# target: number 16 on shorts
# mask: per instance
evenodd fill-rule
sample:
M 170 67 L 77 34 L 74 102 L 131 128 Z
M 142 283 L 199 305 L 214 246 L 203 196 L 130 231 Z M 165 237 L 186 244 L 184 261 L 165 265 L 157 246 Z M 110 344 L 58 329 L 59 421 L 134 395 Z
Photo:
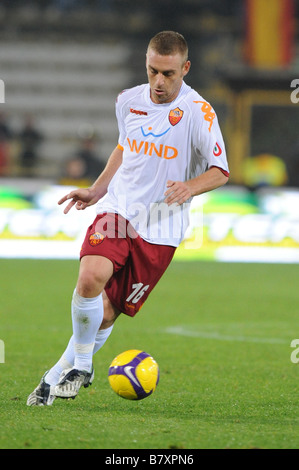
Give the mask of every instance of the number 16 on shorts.
M 132 293 L 127 297 L 126 301 L 135 304 L 137 303 L 148 289 L 149 287 L 149 285 L 143 285 L 143 283 L 136 283 L 132 285 Z

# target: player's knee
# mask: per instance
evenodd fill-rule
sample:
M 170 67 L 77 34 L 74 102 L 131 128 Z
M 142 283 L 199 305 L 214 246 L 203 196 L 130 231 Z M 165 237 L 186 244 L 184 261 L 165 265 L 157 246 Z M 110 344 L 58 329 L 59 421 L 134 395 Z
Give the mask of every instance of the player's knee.
M 99 295 L 102 291 L 104 287 L 105 282 L 99 274 L 90 270 L 86 269 L 80 272 L 76 288 L 79 295 L 83 297 L 95 297 Z
M 81 259 L 78 281 L 77 284 L 77 291 L 81 296 L 86 297 L 95 297 L 99 295 L 103 290 L 107 282 L 113 273 L 113 265 L 110 260 L 100 256 L 86 256 Z

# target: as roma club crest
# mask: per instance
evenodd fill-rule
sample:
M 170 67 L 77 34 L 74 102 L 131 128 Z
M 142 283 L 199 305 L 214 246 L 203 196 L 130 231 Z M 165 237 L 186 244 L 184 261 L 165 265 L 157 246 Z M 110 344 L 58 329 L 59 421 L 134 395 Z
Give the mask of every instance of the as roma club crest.
M 170 111 L 169 116 L 169 121 L 172 126 L 174 126 L 179 123 L 180 120 L 182 119 L 184 111 L 183 111 L 178 107 Z
M 89 244 L 92 246 L 96 246 L 103 242 L 104 238 L 104 235 L 99 232 L 95 232 L 89 236 Z

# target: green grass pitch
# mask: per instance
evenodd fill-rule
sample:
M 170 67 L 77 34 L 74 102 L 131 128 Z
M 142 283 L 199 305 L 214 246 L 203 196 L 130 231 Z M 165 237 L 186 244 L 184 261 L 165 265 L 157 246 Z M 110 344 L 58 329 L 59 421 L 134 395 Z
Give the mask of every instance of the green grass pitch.
M 5 344 L 5 362 L 0 364 L 0 449 L 36 449 L 241 449 L 294 449 L 299 447 L 298 364 L 291 361 L 291 341 L 299 336 L 298 322 L 299 304 L 299 265 L 241 264 L 206 262 L 173 262 L 135 319 L 123 315 L 117 320 L 113 333 L 101 351 L 94 358 L 96 376 L 92 387 L 82 390 L 75 400 L 56 400 L 52 407 L 26 407 L 26 400 L 44 372 L 54 364 L 63 351 L 71 334 L 70 301 L 77 277 L 78 263 L 74 261 L 12 260 L 0 260 L 1 301 L 0 306 L 0 338 Z M 116 355 L 126 349 L 143 349 L 154 356 L 160 367 L 160 382 L 154 394 L 141 401 L 127 401 L 117 396 L 110 388 L 107 377 L 109 364 Z

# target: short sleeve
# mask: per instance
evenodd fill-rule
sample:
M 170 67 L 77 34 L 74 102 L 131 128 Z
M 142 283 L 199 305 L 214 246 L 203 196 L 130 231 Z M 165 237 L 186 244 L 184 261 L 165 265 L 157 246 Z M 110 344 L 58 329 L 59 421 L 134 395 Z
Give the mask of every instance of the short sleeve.
M 119 132 L 118 145 L 123 149 L 124 145 L 126 135 L 125 120 L 124 109 L 122 97 L 123 92 L 118 95 L 115 105 L 115 109 L 118 127 Z
M 214 110 L 208 102 L 202 100 L 193 102 L 200 107 L 198 108 L 194 108 L 195 114 L 195 120 L 193 141 L 196 148 L 204 159 L 206 160 L 208 168 L 217 167 L 227 176 L 229 176 L 229 171 L 225 145 L 216 114 Z

